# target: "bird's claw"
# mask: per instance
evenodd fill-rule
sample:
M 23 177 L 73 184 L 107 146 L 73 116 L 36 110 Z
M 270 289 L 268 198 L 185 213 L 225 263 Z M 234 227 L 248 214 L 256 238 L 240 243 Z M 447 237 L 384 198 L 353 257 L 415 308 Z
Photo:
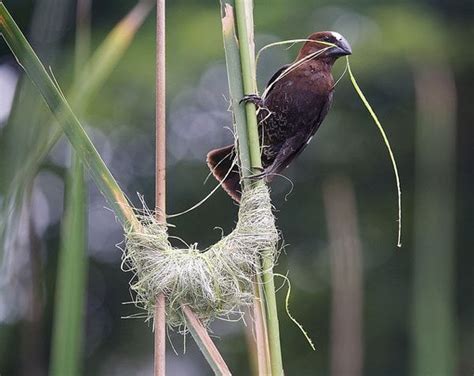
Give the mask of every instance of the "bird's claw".
M 259 107 L 263 107 L 263 100 L 259 95 L 255 94 L 248 94 L 250 95 L 245 95 L 239 102 L 239 104 L 245 103 L 245 104 L 249 103 L 253 103 L 255 105 Z

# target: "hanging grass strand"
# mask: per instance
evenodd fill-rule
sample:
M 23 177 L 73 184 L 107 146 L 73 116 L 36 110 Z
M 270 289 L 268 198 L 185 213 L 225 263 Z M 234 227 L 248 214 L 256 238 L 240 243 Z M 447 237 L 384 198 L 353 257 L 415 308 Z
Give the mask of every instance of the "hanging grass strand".
M 341 76 L 333 86 L 337 85 L 347 71 L 349 74 L 352 85 L 368 111 L 382 136 L 384 142 L 387 148 L 391 161 L 396 181 L 397 188 L 398 208 L 398 224 L 397 247 L 401 247 L 402 227 L 402 211 L 401 190 L 401 186 L 397 164 L 387 136 L 375 112 L 372 108 L 359 86 L 351 69 L 349 60 L 349 56 L 346 56 L 346 68 Z M 330 46 L 335 46 L 332 43 L 319 41 L 315 41 L 308 39 L 294 39 L 271 43 L 261 48 L 256 55 L 256 62 L 260 57 L 261 53 L 267 49 L 272 47 L 290 44 L 290 47 L 296 43 L 308 42 L 314 42 L 324 44 Z M 321 51 L 314 53 L 301 60 L 295 62 L 282 72 L 280 76 L 270 85 L 265 90 L 262 95 L 263 99 L 271 88 L 280 79 L 307 60 L 313 58 L 323 51 Z
M 350 78 L 355 90 L 364 104 L 381 134 L 388 151 L 392 164 L 396 180 L 397 187 L 398 201 L 398 230 L 397 247 L 401 247 L 402 225 L 402 212 L 401 189 L 401 185 L 397 166 L 395 158 L 393 153 L 387 136 L 377 116 L 363 93 L 358 84 L 352 72 L 349 61 L 349 57 L 346 57 L 347 64 L 347 68 Z
M 288 284 L 288 288 L 287 293 L 285 299 L 285 308 L 287 315 L 290 319 L 300 330 L 313 351 L 316 351 L 316 348 L 311 338 L 302 325 L 294 317 L 291 313 L 289 307 L 289 301 L 291 294 L 291 283 L 289 279 L 286 275 L 278 274 L 280 273 L 275 273 L 274 275 L 283 279 Z

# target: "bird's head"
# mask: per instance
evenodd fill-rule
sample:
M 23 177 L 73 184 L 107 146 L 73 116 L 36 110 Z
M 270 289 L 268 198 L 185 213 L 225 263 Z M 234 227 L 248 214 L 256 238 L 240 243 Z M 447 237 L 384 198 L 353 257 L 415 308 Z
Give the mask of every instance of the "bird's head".
M 352 53 L 351 47 L 345 38 L 339 33 L 332 31 L 323 31 L 311 34 L 307 39 L 308 39 L 300 50 L 297 60 L 299 60 L 308 56 L 314 54 L 314 58 L 319 60 L 324 59 L 328 60 L 333 63 L 338 58 L 342 56 L 351 55 Z

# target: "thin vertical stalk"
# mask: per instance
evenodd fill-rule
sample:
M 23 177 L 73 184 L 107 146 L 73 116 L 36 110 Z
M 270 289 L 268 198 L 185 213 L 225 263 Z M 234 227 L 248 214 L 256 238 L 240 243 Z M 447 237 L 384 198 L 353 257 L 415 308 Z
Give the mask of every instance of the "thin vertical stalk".
M 155 182 L 155 211 L 157 220 L 164 223 L 166 222 L 166 101 L 166 68 L 165 63 L 166 59 L 165 52 L 165 0 L 157 0 L 156 29 L 156 121 L 155 125 L 156 129 Z M 162 292 L 157 298 L 155 305 L 154 318 L 154 372 L 155 376 L 165 376 L 166 348 L 166 304 L 164 295 Z
M 270 354 L 271 370 L 273 375 L 283 375 L 283 366 L 281 350 L 278 314 L 276 300 L 276 295 L 273 272 L 273 254 L 272 250 L 264 250 L 262 253 L 262 275 L 267 313 L 268 340 L 270 348 Z M 253 29 L 253 0 L 235 0 L 238 37 L 240 44 L 240 54 L 244 94 L 255 94 L 257 87 L 256 83 L 255 62 L 254 36 Z M 252 172 L 258 171 L 261 167 L 261 157 L 258 133 L 258 127 L 255 104 L 250 103 L 245 104 L 246 111 L 247 131 Z M 264 184 L 261 180 L 258 184 Z
M 246 116 L 246 111 L 243 106 L 240 106 L 239 101 L 244 95 L 244 91 L 242 79 L 242 71 L 233 6 L 235 1 L 227 0 L 221 0 L 222 24 L 227 71 L 229 83 L 230 99 L 234 122 L 237 134 L 237 140 L 241 170 L 242 174 L 244 178 L 249 177 L 252 173 L 248 131 Z M 270 355 L 265 314 L 265 305 L 259 277 L 258 275 L 255 281 L 254 320 L 256 339 L 257 357 L 259 374 L 270 374 Z M 248 184 L 251 180 L 244 180 L 244 184 Z
M 157 218 L 160 222 L 166 223 L 166 66 L 165 19 L 165 0 L 157 0 L 156 52 L 156 163 L 155 199 L 156 205 L 155 209 Z M 182 307 L 190 331 L 203 354 L 216 374 L 221 375 L 230 375 L 229 369 L 209 335 L 207 330 L 189 307 Z M 166 302 L 164 294 L 160 294 L 156 300 L 154 316 L 155 333 L 154 370 L 155 376 L 165 376 L 166 340 Z

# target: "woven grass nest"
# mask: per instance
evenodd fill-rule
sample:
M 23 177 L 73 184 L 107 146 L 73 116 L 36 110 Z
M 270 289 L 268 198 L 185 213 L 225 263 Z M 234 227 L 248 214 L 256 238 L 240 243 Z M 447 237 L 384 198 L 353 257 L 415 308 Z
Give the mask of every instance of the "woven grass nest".
M 205 325 L 218 317 L 224 318 L 240 311 L 241 307 L 252 303 L 254 278 L 260 271 L 260 253 L 264 250 L 272 250 L 274 263 L 277 257 L 277 244 L 280 236 L 277 231 L 268 189 L 263 183 L 243 191 L 236 226 L 234 230 L 215 244 L 204 250 L 197 249 L 195 245 L 185 248 L 175 248 L 169 243 L 167 226 L 157 221 L 152 213 L 148 212 L 139 215 L 141 225 L 140 231 L 130 230 L 126 235 L 126 244 L 123 259 L 123 268 L 134 273 L 134 277 L 131 282 L 131 288 L 135 295 L 135 304 L 147 311 L 148 318 L 152 318 L 155 300 L 160 293 L 164 293 L 167 301 L 166 315 L 168 326 L 177 327 L 185 325 L 185 320 L 181 309 L 183 305 L 188 305 Z

